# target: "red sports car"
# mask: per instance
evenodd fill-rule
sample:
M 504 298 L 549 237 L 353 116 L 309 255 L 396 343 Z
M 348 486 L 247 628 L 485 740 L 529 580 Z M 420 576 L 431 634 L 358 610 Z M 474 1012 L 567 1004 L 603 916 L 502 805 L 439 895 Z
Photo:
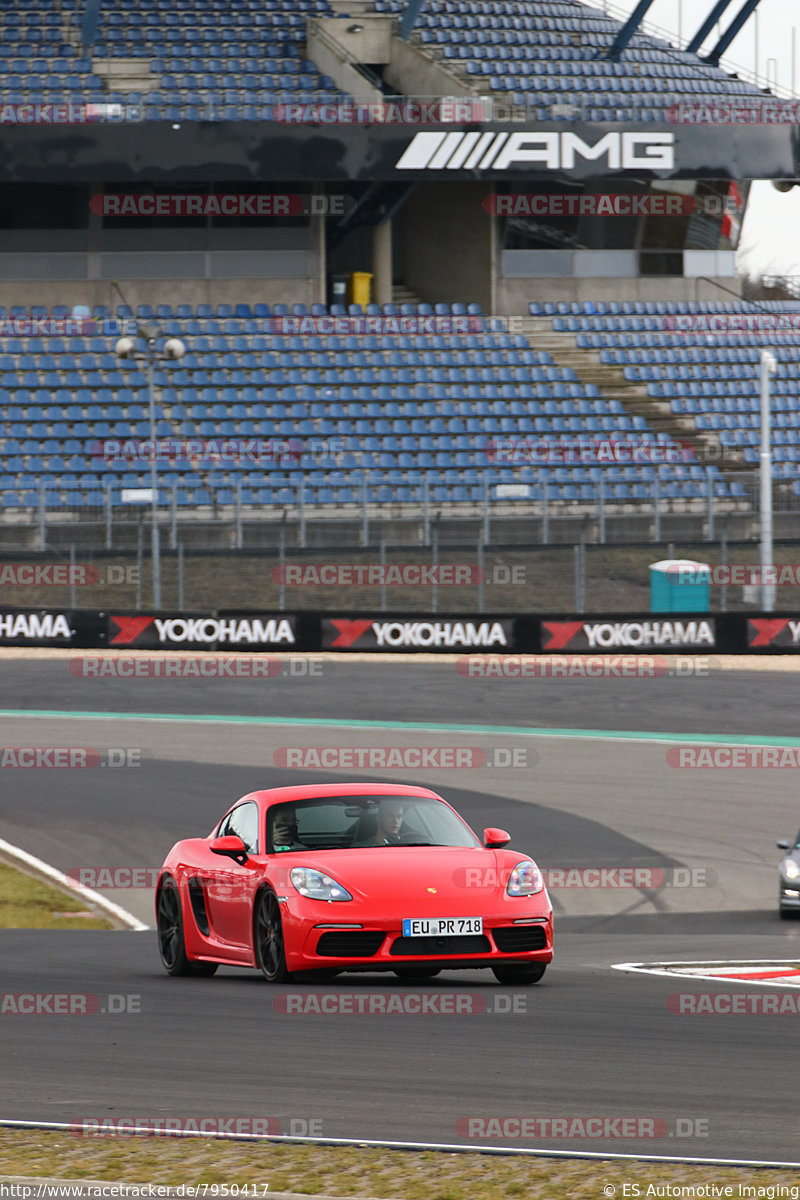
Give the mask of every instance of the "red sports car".
M 538 867 L 529 856 L 504 849 L 511 837 L 501 829 L 485 828 L 482 843 L 444 798 L 423 787 L 361 783 L 285 787 L 250 793 L 235 803 L 208 837 L 179 841 L 168 854 L 156 884 L 156 911 L 159 951 L 170 975 L 211 975 L 220 964 L 259 968 L 270 983 L 288 982 L 295 973 L 392 970 L 402 978 L 429 978 L 444 969 L 491 968 L 500 983 L 538 983 L 553 955 L 552 907 Z

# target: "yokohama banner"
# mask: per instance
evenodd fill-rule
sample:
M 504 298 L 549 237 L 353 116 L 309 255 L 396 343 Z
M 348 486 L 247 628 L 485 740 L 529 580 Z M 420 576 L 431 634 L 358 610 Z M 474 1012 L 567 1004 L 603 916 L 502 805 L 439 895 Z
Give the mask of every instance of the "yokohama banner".
M 13 608 L 0 609 L 0 647 L 28 646 L 158 651 L 346 652 L 409 654 L 431 653 L 474 656 L 575 655 L 752 653 L 800 653 L 800 614 L 633 614 L 551 615 L 383 613 L 262 612 L 258 610 L 176 611 L 151 612 Z
M 107 644 L 109 648 L 120 647 L 143 649 L 215 649 L 220 648 L 290 650 L 295 648 L 295 616 L 286 614 L 239 613 L 223 615 L 172 612 L 174 613 L 135 614 L 115 613 L 108 616 Z
M 800 653 L 800 615 L 796 616 L 764 617 L 750 617 L 747 623 L 748 627 L 747 634 L 748 649 L 766 651 L 786 651 Z
M 500 652 L 516 649 L 515 619 L 480 616 L 476 617 L 444 617 L 423 615 L 403 616 L 384 614 L 379 617 L 323 617 L 321 623 L 321 648 L 346 651 L 415 652 L 455 652 L 467 649 Z
M 648 653 L 657 650 L 662 652 L 695 650 L 699 652 L 717 649 L 716 620 L 708 615 L 694 616 L 681 614 L 674 617 L 657 617 L 603 618 L 564 620 L 541 620 L 541 651 L 546 652 L 572 652 L 612 653 L 622 650 Z

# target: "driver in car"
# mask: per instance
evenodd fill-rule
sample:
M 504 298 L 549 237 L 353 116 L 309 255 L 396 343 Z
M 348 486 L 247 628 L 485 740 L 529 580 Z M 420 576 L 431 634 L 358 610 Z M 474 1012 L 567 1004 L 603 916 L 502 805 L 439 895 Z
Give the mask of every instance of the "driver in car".
M 377 828 L 374 838 L 366 844 L 371 845 L 388 845 L 399 844 L 400 840 L 399 835 L 404 816 L 404 802 L 385 798 L 381 802 L 377 818 Z
M 295 805 L 281 805 L 272 816 L 272 843 L 275 851 L 280 852 L 295 849 L 304 849 L 305 845 L 298 838 L 298 830 Z

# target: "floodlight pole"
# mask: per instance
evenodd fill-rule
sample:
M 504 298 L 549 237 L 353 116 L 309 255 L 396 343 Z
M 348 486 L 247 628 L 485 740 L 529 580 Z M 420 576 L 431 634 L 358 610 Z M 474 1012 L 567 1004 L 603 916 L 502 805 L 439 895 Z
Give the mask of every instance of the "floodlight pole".
M 151 529 L 151 547 L 153 578 L 153 608 L 159 611 L 161 606 L 161 577 L 157 453 L 156 420 L 154 378 L 154 364 L 160 356 L 157 346 L 156 335 L 152 327 L 145 326 L 136 332 L 144 340 L 144 350 L 136 352 L 136 342 L 128 335 L 117 342 L 115 350 L 118 357 L 146 362 L 146 374 L 149 421 L 150 455 Z M 170 337 L 165 344 L 164 351 L 167 357 L 181 359 L 185 352 L 185 344 L 179 339 Z
M 767 582 L 767 573 L 773 567 L 773 511 L 770 404 L 770 380 L 777 368 L 777 361 L 774 354 L 768 349 L 761 349 L 761 410 L 760 473 L 760 551 L 762 608 L 764 612 L 773 612 L 775 597 L 775 584 Z

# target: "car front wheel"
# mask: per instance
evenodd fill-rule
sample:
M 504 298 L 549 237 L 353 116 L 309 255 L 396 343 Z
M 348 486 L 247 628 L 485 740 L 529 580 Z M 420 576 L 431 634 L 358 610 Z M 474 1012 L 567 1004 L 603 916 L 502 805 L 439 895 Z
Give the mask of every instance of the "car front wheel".
M 180 898 L 177 885 L 171 877 L 166 877 L 159 891 L 157 911 L 157 931 L 160 956 L 165 969 L 170 976 L 212 976 L 217 969 L 217 963 L 194 962 L 189 959 L 186 953 Z
M 280 907 L 275 893 L 269 890 L 264 890 L 257 895 L 254 913 L 254 945 L 256 964 L 268 982 L 278 984 L 287 982 L 293 977 L 286 967 L 285 948 Z
M 538 983 L 545 974 L 547 963 L 535 963 L 528 965 L 520 965 L 514 964 L 493 966 L 492 970 L 498 982 L 509 985 L 528 985 Z

